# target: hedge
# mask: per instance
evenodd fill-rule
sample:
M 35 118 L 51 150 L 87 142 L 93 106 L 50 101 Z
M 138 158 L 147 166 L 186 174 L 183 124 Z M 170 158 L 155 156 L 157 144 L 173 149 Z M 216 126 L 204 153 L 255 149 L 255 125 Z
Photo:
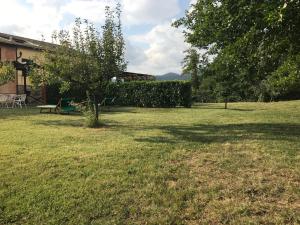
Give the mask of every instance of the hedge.
M 191 86 L 190 82 L 178 81 L 162 81 L 164 82 L 155 81 L 151 82 L 147 81 L 137 81 L 135 82 L 115 83 L 111 83 L 108 88 L 107 94 L 106 96 L 110 98 L 116 98 L 115 101 L 116 104 L 122 106 L 152 107 L 174 107 L 178 106 L 191 107 Z
M 121 106 L 153 107 L 177 107 L 175 106 L 191 107 L 192 101 L 192 95 L 191 86 L 190 82 L 182 81 L 135 81 L 137 82 L 110 83 L 107 88 L 106 94 L 105 96 L 110 99 L 115 98 L 114 104 Z M 48 87 L 47 96 L 48 102 L 51 103 L 55 102 L 60 97 L 58 93 L 58 87 L 52 86 Z M 86 99 L 84 93 L 80 90 L 77 91 L 73 90 L 68 93 L 64 94 L 63 97 L 72 97 L 78 101 Z

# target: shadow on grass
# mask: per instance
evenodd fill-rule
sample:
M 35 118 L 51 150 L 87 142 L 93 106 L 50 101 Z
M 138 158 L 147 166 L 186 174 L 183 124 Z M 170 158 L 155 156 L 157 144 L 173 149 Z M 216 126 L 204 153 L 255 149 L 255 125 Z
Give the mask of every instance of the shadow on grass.
M 32 116 L 51 115 L 71 116 L 80 116 L 84 115 L 80 112 L 71 112 L 70 114 L 66 113 L 45 112 L 40 113 L 40 109 L 34 108 L 25 108 L 19 109 L 21 108 L 17 108 L 15 109 L 0 109 L 0 119 L 12 119 L 20 117 Z
M 37 109 L 31 108 L 25 108 L 19 109 L 21 108 L 12 109 L 0 108 L 0 119 L 12 119 L 20 117 L 28 116 L 32 116 L 39 115 L 39 111 Z
M 79 127 L 83 127 L 84 125 L 84 120 L 75 120 L 77 121 L 69 120 L 65 120 L 61 119 L 59 120 L 44 120 L 34 121 L 33 124 L 35 125 L 52 126 L 56 126 Z
M 53 120 L 42 120 L 34 121 L 33 124 L 35 125 L 39 125 L 55 127 L 61 126 L 62 127 L 86 127 L 85 122 L 85 120 L 82 116 L 82 118 L 78 120 L 65 120 L 61 119 Z M 116 121 L 106 120 L 101 120 L 100 123 L 99 127 L 94 128 L 94 129 L 107 128 L 113 128 L 118 127 L 117 123 Z
M 197 109 L 214 110 L 224 110 L 224 112 L 229 111 L 236 111 L 245 112 L 249 112 L 258 111 L 255 109 L 245 109 L 233 108 L 229 108 L 225 109 L 224 107 L 216 106 L 211 107 L 207 106 L 209 107 L 205 106 L 203 108 L 200 104 L 200 107 L 199 105 L 195 108 Z
M 257 110 L 253 109 L 245 109 L 231 108 L 229 108 L 225 110 L 229 110 L 234 111 L 247 112 L 252 112 Z
M 216 125 L 204 125 L 202 124 L 190 126 L 169 126 L 146 127 L 143 129 L 159 129 L 163 131 L 167 136 L 159 136 L 140 138 L 134 139 L 139 142 L 160 143 L 182 143 L 186 142 L 199 143 L 218 143 L 233 142 L 247 140 L 267 140 L 269 141 L 276 140 L 297 141 L 300 137 L 300 124 L 296 124 L 280 123 L 276 124 L 254 123 L 247 124 L 238 124 Z
M 137 113 L 135 109 L 134 108 L 126 107 L 121 107 L 111 106 L 107 106 L 105 107 L 101 107 L 101 113 L 106 114 L 110 114 L 127 113 Z

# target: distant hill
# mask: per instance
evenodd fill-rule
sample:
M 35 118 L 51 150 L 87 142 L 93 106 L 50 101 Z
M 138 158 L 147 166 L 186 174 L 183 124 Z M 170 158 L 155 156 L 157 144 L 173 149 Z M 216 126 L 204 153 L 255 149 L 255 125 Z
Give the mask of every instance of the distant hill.
M 175 73 L 169 73 L 162 75 L 158 75 L 156 76 L 156 80 L 168 81 L 173 80 L 190 80 L 190 75 L 182 75 Z

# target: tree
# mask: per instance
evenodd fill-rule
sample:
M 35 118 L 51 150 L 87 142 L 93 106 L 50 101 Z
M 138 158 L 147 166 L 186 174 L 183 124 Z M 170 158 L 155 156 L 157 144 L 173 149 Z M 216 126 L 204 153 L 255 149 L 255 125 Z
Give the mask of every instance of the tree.
M 183 61 L 183 74 L 191 74 L 191 81 L 194 92 L 197 92 L 199 88 L 199 54 L 198 54 L 196 49 L 192 48 L 185 51 L 186 55 Z
M 45 84 L 58 84 L 62 93 L 72 89 L 85 91 L 89 105 L 89 117 L 92 121 L 91 126 L 97 126 L 99 123 L 99 104 L 105 97 L 107 87 L 112 78 L 122 73 L 126 67 L 126 63 L 123 61 L 124 57 L 124 45 L 120 44 L 120 39 L 122 35 L 121 27 L 119 25 L 121 12 L 118 6 L 116 13 L 118 21 L 115 21 L 115 12 L 106 6 L 106 16 L 105 25 L 103 26 L 102 35 L 95 29 L 94 25 L 85 20 L 77 19 L 76 20 L 72 35 L 65 31 L 61 31 L 53 34 L 53 39 L 56 46 L 45 51 L 42 64 L 43 69 L 42 72 L 36 72 L 36 70 L 32 70 L 31 77 L 33 81 L 36 85 Z
M 285 96 L 290 94 L 290 93 L 299 98 L 300 96 L 298 90 L 299 92 L 300 86 L 300 53 L 292 58 L 288 58 L 278 69 L 269 76 L 266 82 L 267 88 L 268 88 L 272 98 L 276 99 L 279 96 Z M 293 98 L 293 96 L 288 96 L 289 98 Z
M 16 75 L 15 70 L 15 69 L 12 63 L 8 62 L 0 62 L 0 86 L 5 84 L 9 82 L 10 81 L 14 80 Z
M 117 3 L 116 12 L 116 17 L 117 21 L 115 27 L 116 31 L 115 29 L 116 50 L 116 62 L 119 74 L 116 76 L 118 81 L 119 79 L 120 81 L 120 72 L 126 71 L 127 69 L 127 64 L 128 64 L 125 58 L 125 49 L 126 51 L 125 41 L 123 35 L 122 29 L 121 12 L 122 14 L 121 8 L 121 4 L 119 3 Z
M 239 86 L 239 90 L 235 90 L 240 98 L 244 100 L 257 100 L 260 95 L 261 87 L 265 84 L 269 77 L 283 66 L 288 59 L 294 60 L 300 49 L 300 2 L 293 0 L 257 0 L 253 1 L 243 0 L 198 0 L 187 13 L 185 17 L 175 22 L 174 26 L 185 26 L 186 41 L 196 48 L 207 50 L 208 54 L 212 55 L 216 55 L 215 60 L 207 65 L 206 69 L 213 68 L 214 74 L 211 75 L 219 78 L 217 82 L 219 86 L 228 86 L 226 82 L 222 82 L 222 75 L 225 67 L 229 74 L 223 78 L 233 77 L 230 80 L 237 82 L 234 86 Z

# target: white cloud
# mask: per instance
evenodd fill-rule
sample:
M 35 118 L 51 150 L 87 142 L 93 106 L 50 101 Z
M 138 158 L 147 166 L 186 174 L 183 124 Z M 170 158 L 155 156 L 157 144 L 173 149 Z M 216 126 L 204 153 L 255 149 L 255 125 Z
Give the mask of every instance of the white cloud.
M 187 48 L 182 32 L 176 28 L 172 28 L 170 24 L 171 19 L 176 17 L 180 13 L 179 0 L 120 0 L 123 6 L 123 26 L 126 26 L 135 29 L 134 25 L 152 25 L 154 26 L 150 31 L 143 35 L 134 36 L 128 37 L 126 56 L 129 61 L 128 70 L 144 73 L 160 74 L 172 71 L 176 72 L 180 72 L 183 55 L 183 51 Z M 9 33 L 32 38 L 40 40 L 43 34 L 48 42 L 53 31 L 64 28 L 69 29 L 72 24 L 71 17 L 80 17 L 88 19 L 95 23 L 102 23 L 105 17 L 104 10 L 106 5 L 113 5 L 117 0 L 23 0 L 23 4 L 18 0 L 0 0 L 1 7 L 0 20 L 0 32 Z
M 92 22 L 96 23 L 99 22 L 103 22 L 105 18 L 105 7 L 108 6 L 112 6 L 113 1 L 103 0 L 71 0 L 71 1 L 64 5 L 62 9 L 62 13 L 68 13 L 74 16 L 75 17 L 80 17 L 83 19 L 87 19 Z
M 180 13 L 180 9 L 179 5 L 178 0 L 160 0 L 162 1 L 154 0 L 123 0 L 125 22 L 129 24 L 150 24 L 161 23 L 174 17 Z
M 34 38 L 40 38 L 43 33 L 46 37 L 50 36 L 53 30 L 59 29 L 61 24 L 64 20 L 65 15 L 87 19 L 95 23 L 102 23 L 105 17 L 104 10 L 106 5 L 114 5 L 118 0 L 35 0 L 25 0 L 25 2 L 21 3 L 17 0 L 0 0 L 1 7 L 0 22 L 0 30 L 11 33 L 30 36 Z M 162 1 L 154 0 L 120 0 L 123 6 L 123 22 L 124 26 L 139 25 L 149 25 L 160 24 L 173 18 L 180 13 L 179 0 L 166 0 Z M 19 29 L 14 30 L 17 26 Z
M 180 12 L 180 8 L 177 0 L 166 0 L 162 1 L 152 0 L 120 0 L 123 7 L 123 16 L 124 24 L 129 25 L 151 24 L 160 23 L 170 19 L 176 16 Z M 71 0 L 63 6 L 63 12 L 71 14 L 77 17 L 81 17 L 89 20 L 93 22 L 103 22 L 105 17 L 104 16 L 104 12 L 105 6 L 112 6 L 118 1 L 106 0 Z M 38 1 L 36 0 L 28 0 L 31 1 Z
M 190 3 L 190 5 L 198 3 L 197 2 L 197 0 L 191 0 Z
M 143 48 L 140 47 L 131 43 L 131 41 L 127 39 L 126 42 L 126 51 L 125 55 L 126 59 L 129 63 L 129 69 L 131 69 L 137 67 L 143 63 L 147 58 L 147 57 L 143 49 Z
M 37 39 L 40 39 L 43 34 L 49 37 L 54 29 L 59 29 L 59 23 L 62 19 L 62 16 L 57 9 L 52 7 L 48 5 L 40 4 L 33 4 L 32 7 L 25 7 L 15 0 L 12 0 L 1 3 L 0 26 L 0 31 L 1 31 L 17 35 L 25 36 Z M 28 0 L 28 4 L 34 2 L 33 0 Z
M 130 38 L 131 43 L 138 42 L 142 42 L 150 46 L 144 52 L 146 59 L 139 64 L 130 64 L 127 70 L 132 70 L 134 71 L 148 73 L 156 75 L 160 75 L 169 72 L 174 72 L 181 73 L 181 63 L 183 59 L 184 55 L 184 50 L 188 49 L 188 45 L 184 42 L 184 36 L 181 30 L 175 28 L 170 25 L 170 23 L 163 23 L 165 24 L 155 26 L 150 32 L 144 35 L 132 36 Z

